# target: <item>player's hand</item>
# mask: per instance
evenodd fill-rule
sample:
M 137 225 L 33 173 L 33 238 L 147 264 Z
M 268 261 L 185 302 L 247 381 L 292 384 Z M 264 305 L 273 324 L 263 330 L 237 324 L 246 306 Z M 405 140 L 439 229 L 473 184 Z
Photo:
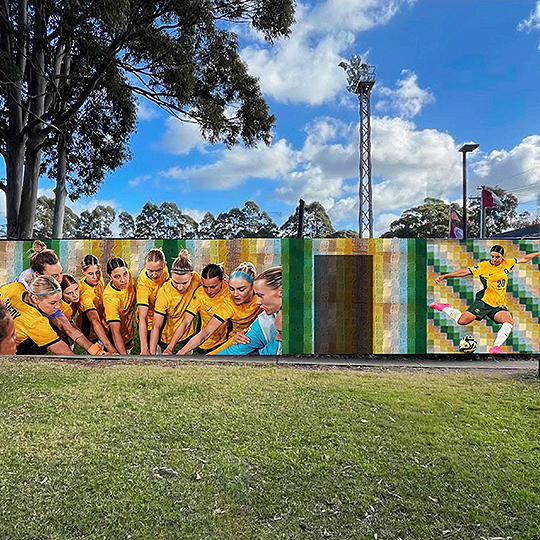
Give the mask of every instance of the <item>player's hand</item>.
M 88 349 L 88 354 L 93 355 L 102 355 L 106 354 L 105 352 L 98 343 L 93 343 Z
M 251 341 L 250 340 L 246 335 L 246 333 L 248 329 L 245 329 L 240 332 L 236 333 L 232 341 L 233 346 L 234 345 L 239 344 L 247 344 Z
M 164 349 L 162 353 L 164 355 L 172 355 L 173 353 L 173 349 L 168 347 Z
M 147 347 L 145 348 L 141 348 L 140 355 L 150 355 L 149 348 Z
M 439 284 L 443 279 L 443 275 L 440 275 L 435 278 L 435 284 Z

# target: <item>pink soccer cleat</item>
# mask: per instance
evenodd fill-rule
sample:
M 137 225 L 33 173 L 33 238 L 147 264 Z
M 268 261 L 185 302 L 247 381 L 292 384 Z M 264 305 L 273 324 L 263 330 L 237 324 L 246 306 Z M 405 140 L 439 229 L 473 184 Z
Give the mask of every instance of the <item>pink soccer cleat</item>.
M 490 348 L 489 351 L 490 354 L 505 354 L 504 351 L 501 350 L 499 346 L 494 346 Z
M 434 302 L 435 303 L 430 304 L 429 307 L 430 308 L 437 310 L 441 312 L 447 307 L 452 307 L 449 305 L 451 304 Z

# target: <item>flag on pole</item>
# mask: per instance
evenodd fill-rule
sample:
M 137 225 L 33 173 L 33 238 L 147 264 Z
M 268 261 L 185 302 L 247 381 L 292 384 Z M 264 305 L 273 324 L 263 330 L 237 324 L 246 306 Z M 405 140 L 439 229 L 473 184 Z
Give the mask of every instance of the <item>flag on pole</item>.
M 449 238 L 463 239 L 462 218 L 457 211 L 450 207 L 449 218 Z
M 485 208 L 495 207 L 498 206 L 502 206 L 503 203 L 495 193 L 489 189 L 482 187 L 482 206 Z

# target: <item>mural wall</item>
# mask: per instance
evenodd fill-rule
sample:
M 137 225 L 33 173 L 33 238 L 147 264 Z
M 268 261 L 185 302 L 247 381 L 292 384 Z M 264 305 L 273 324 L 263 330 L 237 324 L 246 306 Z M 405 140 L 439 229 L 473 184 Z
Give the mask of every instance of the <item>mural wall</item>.
M 276 265 L 283 267 L 283 354 L 414 354 L 459 352 L 459 341 L 465 334 L 473 334 L 478 341 L 478 352 L 488 352 L 499 326 L 491 321 L 475 322 L 467 327 L 460 327 L 444 314 L 427 308 L 432 301 L 446 302 L 463 312 L 473 300 L 474 293 L 482 287 L 479 280 L 472 277 L 449 279 L 436 286 L 434 280 L 437 275 L 473 265 L 489 258 L 489 251 L 494 242 L 504 246 L 507 258 L 517 257 L 540 250 L 539 241 L 507 241 L 396 239 L 245 239 L 223 240 L 144 240 L 105 239 L 101 240 L 53 240 L 44 242 L 58 254 L 63 270 L 81 279 L 80 262 L 85 255 L 94 254 L 100 259 L 103 269 L 110 258 L 118 255 L 126 261 L 135 279 L 144 267 L 144 256 L 153 247 L 163 248 L 169 266 L 182 248 L 189 249 L 197 272 L 210 262 L 223 263 L 228 274 L 242 261 L 251 261 L 259 272 Z M 518 265 L 510 272 L 507 293 L 508 307 L 515 321 L 513 331 L 505 345 L 506 352 L 540 353 L 540 257 Z M 22 270 L 28 268 L 32 241 L 1 241 L 0 246 L 0 285 L 14 281 Z

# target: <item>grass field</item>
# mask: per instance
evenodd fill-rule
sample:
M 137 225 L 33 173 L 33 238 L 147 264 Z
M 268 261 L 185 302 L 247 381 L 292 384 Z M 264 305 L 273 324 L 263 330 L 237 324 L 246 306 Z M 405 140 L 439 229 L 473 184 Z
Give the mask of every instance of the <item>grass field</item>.
M 94 367 L 49 363 L 13 363 L 3 360 L 0 364 L 0 540 L 165 539 L 456 539 L 509 538 L 520 540 L 540 538 L 540 380 L 454 373 L 344 371 L 259 367 L 185 365 L 173 367 L 129 365 Z M 154 467 L 172 468 L 178 475 L 155 474 Z

